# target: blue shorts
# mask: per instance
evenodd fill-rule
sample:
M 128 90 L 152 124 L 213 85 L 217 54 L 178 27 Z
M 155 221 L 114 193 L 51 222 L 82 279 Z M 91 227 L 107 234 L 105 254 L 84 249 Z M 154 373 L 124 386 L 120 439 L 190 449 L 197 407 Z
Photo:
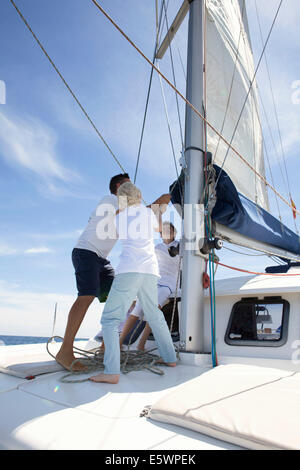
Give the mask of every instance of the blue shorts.
M 111 287 L 115 275 L 114 270 L 108 260 L 100 257 L 95 253 L 89 250 L 74 248 L 72 252 L 72 260 L 75 271 L 76 281 L 78 293 L 78 296 L 86 296 L 86 295 L 98 297 L 101 302 L 105 302 Z

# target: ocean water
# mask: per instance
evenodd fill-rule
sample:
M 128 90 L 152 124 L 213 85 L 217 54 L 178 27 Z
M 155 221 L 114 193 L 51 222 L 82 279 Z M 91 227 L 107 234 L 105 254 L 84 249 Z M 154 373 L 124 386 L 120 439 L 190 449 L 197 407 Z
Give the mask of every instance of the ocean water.
M 5 346 L 12 345 L 33 344 L 46 343 L 49 339 L 49 337 L 26 336 L 24 336 L 2 335 L 0 335 L 0 346 L 7 345 Z M 63 341 L 58 338 L 55 339 L 56 342 L 60 342 Z M 85 338 L 84 338 L 79 338 L 81 339 L 77 339 L 74 341 L 85 340 Z

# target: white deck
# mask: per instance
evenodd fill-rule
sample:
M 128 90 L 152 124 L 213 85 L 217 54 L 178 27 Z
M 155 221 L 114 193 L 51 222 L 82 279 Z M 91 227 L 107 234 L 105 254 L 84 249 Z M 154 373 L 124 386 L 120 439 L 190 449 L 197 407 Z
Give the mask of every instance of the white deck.
M 181 361 L 176 368 L 164 368 L 165 376 L 159 376 L 148 371 L 131 372 L 127 375 L 121 375 L 119 385 L 98 384 L 89 381 L 81 383 L 67 384 L 59 381 L 66 371 L 42 375 L 30 381 L 0 373 L 0 449 L 50 449 L 159 450 L 238 449 L 232 445 L 177 426 L 155 422 L 139 415 L 146 406 L 151 405 L 173 388 L 200 375 L 211 368 L 211 359 L 209 354 L 181 354 Z M 300 318 L 299 314 L 300 296 L 300 277 L 273 277 L 260 276 L 224 280 L 217 283 L 217 350 L 220 364 L 243 363 L 296 371 L 300 370 L 300 361 L 293 362 L 294 343 L 299 337 Z M 232 307 L 241 297 L 257 294 L 261 297 L 273 292 L 289 301 L 291 306 L 288 343 L 279 348 L 243 347 L 229 346 L 224 343 L 224 335 Z M 17 355 L 20 363 L 25 362 L 25 355 L 39 354 L 45 351 L 45 344 L 5 346 L 0 347 L 0 358 Z M 210 325 L 208 303 L 205 312 L 204 335 L 206 339 L 205 350 L 210 351 Z M 75 345 L 83 349 L 87 343 L 79 343 Z M 94 346 L 90 343 L 88 349 Z
M 146 450 L 162 449 L 167 450 L 232 449 L 234 446 L 179 427 L 154 422 L 139 416 L 144 407 L 153 403 L 172 388 L 199 375 L 210 368 L 209 356 L 197 357 L 199 365 L 189 364 L 195 360 L 192 354 L 176 368 L 164 368 L 165 376 L 159 376 L 147 371 L 133 372 L 122 376 L 118 385 L 98 384 L 90 382 L 68 384 L 59 382 L 65 371 L 40 376 L 30 381 L 0 373 L 0 449 L 98 449 L 111 450 L 115 449 Z M 4 347 L 6 354 L 15 354 L 17 350 L 21 352 L 21 357 L 34 351 L 39 352 L 46 345 Z

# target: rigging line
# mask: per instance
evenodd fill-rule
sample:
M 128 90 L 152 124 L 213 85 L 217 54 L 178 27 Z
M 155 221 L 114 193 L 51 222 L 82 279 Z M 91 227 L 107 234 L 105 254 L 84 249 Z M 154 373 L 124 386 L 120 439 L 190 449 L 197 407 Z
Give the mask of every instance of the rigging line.
M 157 36 L 156 42 L 158 42 L 158 37 L 159 33 L 158 26 L 159 22 L 158 13 L 158 0 L 155 0 L 155 10 L 156 20 Z
M 75 94 L 72 90 L 63 76 L 49 55 L 36 35 L 33 31 L 29 24 L 13 0 L 9 0 L 17 12 L 31 34 L 50 63 L 76 102 L 85 116 L 96 132 L 98 136 L 104 144 L 111 155 L 114 159 L 117 164 L 124 173 L 126 172 L 122 165 L 106 141 L 85 109 Z
M 218 234 L 218 236 L 224 240 L 224 241 L 232 244 L 238 246 L 255 251 L 259 252 L 264 253 L 268 256 L 274 256 L 279 258 L 288 260 L 292 262 L 300 262 L 300 255 L 298 254 L 293 255 L 288 253 L 291 253 L 289 252 L 285 252 L 285 251 L 281 254 L 276 253 L 270 249 L 262 248 L 252 248 L 245 244 L 235 242 L 226 238 L 222 237 L 222 235 Z M 283 254 L 284 252 L 288 254 Z
M 184 150 L 184 145 L 183 130 L 180 113 L 178 96 L 176 92 L 175 93 L 176 103 L 177 109 L 177 113 L 178 117 L 179 125 L 181 140 L 182 150 Z M 175 72 L 173 57 L 171 42 L 170 42 L 169 46 L 171 65 L 173 78 L 174 86 L 177 88 Z M 167 12 L 165 2 L 165 0 L 162 0 L 162 4 L 164 8 L 166 24 L 168 37 L 169 37 L 169 25 L 167 16 Z
M 226 268 L 237 271 L 250 274 L 259 275 L 271 276 L 280 277 L 285 277 L 300 276 L 300 274 L 296 274 L 278 273 L 269 273 L 255 272 L 247 270 L 240 268 L 238 268 L 224 264 L 220 263 L 219 261 L 215 260 L 214 262 L 219 265 Z
M 264 103 L 260 92 L 258 88 L 258 92 L 260 100 L 261 105 L 264 112 L 264 114 L 268 129 L 272 143 L 274 148 L 274 152 L 276 155 L 279 168 L 285 187 L 286 192 L 289 197 L 290 193 L 289 195 L 289 189 L 284 174 L 280 160 L 279 152 L 278 151 L 273 134 L 270 123 L 264 104 Z
M 134 177 L 134 183 L 136 183 L 138 169 L 139 167 L 141 150 L 142 146 L 146 121 L 151 90 L 153 77 L 154 69 L 155 68 L 151 67 L 151 70 L 149 83 L 147 95 L 145 108 L 142 127 L 140 139 L 137 159 Z M 159 34 L 161 26 L 163 8 L 162 4 L 159 17 L 159 21 L 158 19 L 158 15 L 157 8 L 156 9 L 156 13 L 157 27 L 157 33 L 152 63 L 154 64 L 159 43 Z M 156 1 L 156 8 L 157 7 L 157 3 Z
M 186 83 L 187 79 L 185 68 L 184 66 L 182 57 L 178 44 L 176 44 L 177 51 L 179 56 L 179 58 L 181 65 L 185 81 Z
M 276 154 L 280 171 L 282 178 L 286 186 L 286 182 L 282 168 L 278 151 L 274 138 L 270 123 L 266 110 L 261 94 L 259 88 L 258 90 L 258 94 L 260 101 L 264 114 L 267 125 L 272 143 Z M 289 196 L 289 191 L 287 186 L 286 188 L 287 189 L 287 193 Z
M 278 258 L 274 256 L 269 256 L 270 258 L 271 259 L 276 263 L 279 265 L 285 265 L 285 267 L 287 263 L 279 258 Z
M 241 154 L 241 153 L 232 146 L 217 130 L 183 95 L 179 90 L 177 90 L 167 77 L 161 73 L 155 65 L 151 61 L 141 50 L 126 34 L 115 22 L 108 14 L 100 5 L 96 0 L 91 0 L 94 4 L 120 33 L 135 49 L 156 71 L 166 82 L 169 86 L 175 90 L 176 92 L 195 113 L 195 114 L 199 116 L 216 135 L 220 136 L 221 140 L 245 163 L 264 183 L 266 185 L 287 205 L 297 214 L 300 216 L 300 212 L 292 206 L 292 204 L 285 199 L 266 179 L 266 178 L 259 173 Z
M 270 163 L 269 155 L 267 149 L 264 137 L 263 135 L 262 137 L 264 152 L 265 156 L 266 155 L 268 165 L 272 183 L 274 186 L 274 180 L 272 171 Z M 282 219 L 279 203 L 276 193 L 275 195 L 275 199 L 277 207 L 279 219 L 281 223 L 281 226 L 283 232 Z
M 267 57 L 267 54 L 265 54 L 265 63 L 269 82 L 275 115 L 280 144 L 281 148 L 282 159 L 286 177 L 286 181 L 289 197 L 292 203 L 293 200 L 291 193 L 291 187 L 288 173 L 287 169 L 286 156 L 284 149 L 281 131 L 280 127 L 279 120 L 278 112 L 276 104 L 274 92 L 272 83 L 270 70 Z M 255 0 L 255 4 L 257 19 L 259 27 L 261 40 L 263 44 L 263 38 L 261 24 L 257 4 L 256 0 Z M 294 216 L 294 225 L 297 233 L 299 234 L 296 218 Z
M 284 174 L 280 160 L 280 158 L 277 146 L 276 147 L 275 141 L 271 127 L 270 123 L 264 104 L 260 91 L 258 89 L 259 93 L 259 96 L 260 100 L 264 113 L 272 143 L 276 154 L 280 171 L 282 178 L 283 181 L 286 188 L 286 192 L 289 197 L 290 197 L 290 193 L 289 186 L 285 177 Z
M 283 0 L 280 0 L 280 3 L 277 10 L 270 29 L 261 54 L 257 65 L 255 71 L 254 75 L 250 83 L 249 89 L 248 91 L 243 105 L 238 119 L 233 133 L 232 137 L 230 141 L 230 145 L 232 144 L 239 125 L 242 115 L 249 97 L 254 84 L 255 79 L 260 65 L 263 57 L 272 32 L 276 21 L 283 2 Z M 222 164 L 220 173 L 219 174 L 215 185 L 215 189 L 216 187 L 220 178 L 222 172 L 224 168 L 224 165 L 229 153 L 229 146 L 228 148 Z
M 235 253 L 240 254 L 244 256 L 257 257 L 265 257 L 269 255 L 265 254 L 252 254 L 244 252 L 239 251 L 223 246 L 224 249 Z
M 217 366 L 216 342 L 216 334 L 215 336 L 216 328 L 216 309 L 215 294 L 215 290 L 214 265 L 213 267 L 214 261 L 214 250 L 211 250 L 208 255 L 209 277 L 210 304 L 211 318 L 211 352 L 212 356 L 213 366 Z M 210 239 L 212 235 L 212 231 L 211 218 L 209 212 L 205 217 L 205 221 L 206 231 Z
M 289 177 L 287 169 L 285 153 L 284 151 L 282 138 L 279 121 L 278 113 L 275 98 L 272 82 L 271 77 L 267 56 L 266 52 L 264 57 L 265 61 L 270 88 L 273 104 L 274 111 L 276 119 L 277 126 L 280 142 L 282 154 L 282 158 L 284 166 L 286 177 L 286 181 L 288 188 L 289 195 L 291 196 Z M 257 19 L 259 27 L 260 35 L 262 43 L 263 45 L 263 38 L 261 24 L 257 5 L 257 1 L 255 0 L 255 6 Z
M 165 15 L 162 21 L 163 22 L 161 28 L 159 40 L 159 44 L 161 44 L 161 41 L 164 28 L 166 20 Z M 168 11 L 170 0 L 167 1 L 166 10 Z M 162 10 L 163 8 L 163 3 L 161 6 Z
M 178 167 L 177 165 L 173 139 L 172 134 L 169 116 L 168 113 L 167 105 L 164 90 L 161 76 L 159 76 L 160 83 L 164 106 L 167 122 L 168 129 L 172 151 L 174 162 L 176 172 L 177 180 L 179 177 Z M 159 69 L 159 65 L 157 65 L 158 70 Z M 180 184 L 179 187 L 180 189 Z

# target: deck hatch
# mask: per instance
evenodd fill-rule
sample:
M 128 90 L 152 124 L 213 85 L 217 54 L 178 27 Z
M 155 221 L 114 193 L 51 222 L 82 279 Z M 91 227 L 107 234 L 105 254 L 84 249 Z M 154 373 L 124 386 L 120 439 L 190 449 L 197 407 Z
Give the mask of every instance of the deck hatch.
M 278 347 L 284 345 L 287 340 L 288 331 L 289 309 L 290 307 L 288 302 L 280 297 L 276 298 L 257 299 L 243 299 L 234 305 L 230 316 L 225 337 L 226 344 L 238 346 L 247 346 Z

